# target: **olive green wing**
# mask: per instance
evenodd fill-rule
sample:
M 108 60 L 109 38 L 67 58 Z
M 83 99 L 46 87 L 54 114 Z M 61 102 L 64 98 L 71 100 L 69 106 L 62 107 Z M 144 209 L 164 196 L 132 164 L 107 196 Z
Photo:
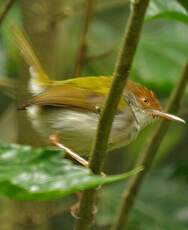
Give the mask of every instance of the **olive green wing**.
M 105 97 L 103 94 L 91 91 L 91 90 L 83 88 L 80 88 L 76 85 L 72 83 L 66 83 L 68 84 L 64 84 L 52 87 L 47 88 L 45 91 L 40 94 L 36 96 L 30 101 L 26 104 L 20 107 L 20 109 L 24 109 L 29 106 L 34 105 L 46 105 L 58 107 L 64 107 L 77 108 L 84 109 L 90 111 L 96 112 L 103 106 L 105 101 Z

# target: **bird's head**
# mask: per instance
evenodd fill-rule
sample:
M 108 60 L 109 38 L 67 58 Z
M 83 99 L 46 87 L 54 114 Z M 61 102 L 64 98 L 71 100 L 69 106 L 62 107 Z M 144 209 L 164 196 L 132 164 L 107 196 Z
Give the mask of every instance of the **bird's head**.
M 170 114 L 167 113 L 163 111 L 156 97 L 152 91 L 138 83 L 133 82 L 129 80 L 127 83 L 125 92 L 125 99 L 129 105 L 131 109 L 138 124 L 142 127 L 143 127 L 150 123 L 157 118 L 162 118 L 170 120 L 177 121 L 185 123 L 186 122 L 182 119 L 174 115 Z

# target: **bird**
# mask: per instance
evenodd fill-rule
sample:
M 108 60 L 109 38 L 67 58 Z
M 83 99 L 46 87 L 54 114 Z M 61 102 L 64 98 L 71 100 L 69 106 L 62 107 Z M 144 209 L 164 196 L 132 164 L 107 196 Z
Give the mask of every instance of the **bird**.
M 25 110 L 29 119 L 36 130 L 45 140 L 49 140 L 52 144 L 63 149 L 72 157 L 86 167 L 88 167 L 88 161 L 83 157 L 88 157 L 96 132 L 98 121 L 110 88 L 112 81 L 112 77 L 104 76 L 87 76 L 58 81 L 52 80 L 48 77 L 39 60 L 35 54 L 25 34 L 14 25 L 11 29 L 16 43 L 19 49 L 21 54 L 29 66 L 30 79 L 28 86 L 28 91 L 32 94 L 32 98 L 24 104 L 19 107 L 20 110 Z M 125 87 L 114 118 L 108 142 L 107 150 L 110 151 L 127 145 L 134 140 L 143 128 L 160 118 L 186 123 L 183 119 L 163 111 L 158 100 L 153 91 L 132 80 L 128 80 Z

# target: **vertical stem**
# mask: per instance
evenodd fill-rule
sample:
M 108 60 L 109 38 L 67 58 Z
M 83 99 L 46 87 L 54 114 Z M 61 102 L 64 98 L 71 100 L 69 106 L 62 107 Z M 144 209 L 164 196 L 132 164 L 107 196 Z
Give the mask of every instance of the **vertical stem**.
M 84 63 L 86 59 L 87 53 L 87 35 L 93 12 L 94 4 L 95 4 L 95 0 L 85 0 L 86 5 L 85 9 L 84 20 L 83 30 L 82 31 L 81 38 L 77 54 L 76 59 L 76 61 L 74 69 L 73 76 L 76 77 L 80 76 L 81 73 L 84 66 Z
M 111 230 L 124 230 L 127 223 L 130 212 L 145 176 L 149 170 L 152 164 L 152 162 L 163 139 L 165 135 L 170 124 L 170 121 L 165 120 L 161 120 L 156 127 L 151 138 L 148 143 L 145 150 L 141 153 L 139 159 L 138 157 L 137 165 L 141 165 L 145 168 L 142 172 L 132 177 L 128 186 L 124 191 L 122 200 L 120 206 L 119 211 L 112 226 Z M 171 94 L 169 101 L 167 105 L 167 112 L 172 113 L 176 113 L 179 109 L 181 100 L 183 96 L 186 86 L 188 79 L 188 59 L 182 73 L 177 84 Z
M 115 69 L 114 74 L 112 85 L 105 104 L 104 109 L 101 114 L 100 120 L 98 125 L 96 137 L 94 143 L 89 161 L 89 166 L 94 174 L 99 174 L 102 170 L 106 153 L 108 138 L 110 133 L 114 115 L 116 113 L 119 102 L 125 86 L 125 84 L 129 74 L 136 49 L 140 35 L 145 13 L 149 2 L 149 0 L 133 0 L 132 3 L 131 13 L 130 14 L 127 27 L 126 27 L 123 39 L 123 45 L 119 55 Z M 96 199 L 96 195 L 97 191 L 95 189 L 91 189 L 83 192 L 82 198 L 80 203 L 79 214 L 79 218 L 76 222 L 75 226 L 75 230 L 86 230 L 90 229 L 92 221 L 92 213 L 94 204 Z

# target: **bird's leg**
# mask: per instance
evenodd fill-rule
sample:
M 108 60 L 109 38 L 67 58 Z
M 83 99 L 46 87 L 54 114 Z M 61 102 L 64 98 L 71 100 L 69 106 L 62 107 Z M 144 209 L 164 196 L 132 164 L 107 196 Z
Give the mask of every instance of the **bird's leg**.
M 52 134 L 49 136 L 49 140 L 51 144 L 62 149 L 71 157 L 77 161 L 85 167 L 88 168 L 88 161 L 87 161 L 83 158 L 81 157 L 70 149 L 65 146 L 59 142 L 59 135 L 57 134 Z
M 75 193 L 78 201 L 72 206 L 71 205 L 70 211 L 71 215 L 76 219 L 77 219 L 81 218 L 78 216 L 78 212 L 81 198 L 81 192 L 77 192 Z
M 78 212 L 80 204 L 81 196 L 81 192 L 76 192 L 76 197 L 77 195 L 78 202 L 77 202 L 71 207 L 70 212 L 72 216 L 76 219 L 77 219 L 81 218 L 78 216 Z M 93 206 L 92 217 L 92 221 L 94 222 L 96 216 L 97 210 L 98 212 L 96 205 Z
M 80 163 L 84 166 L 88 168 L 88 161 L 87 161 L 83 158 L 79 156 L 79 155 L 75 153 L 71 150 L 59 142 L 59 135 L 57 134 L 53 134 L 49 136 L 49 140 L 51 144 L 64 150 L 67 154 Z M 79 216 L 77 215 L 80 203 L 81 197 L 81 192 L 76 192 L 76 197 L 77 195 L 78 202 L 76 202 L 76 204 L 71 207 L 71 213 L 74 218 L 79 219 Z M 94 220 L 97 212 L 97 208 L 95 205 L 93 208 L 93 222 Z M 101 172 L 101 176 L 107 176 L 102 172 Z M 98 190 L 102 187 L 100 186 L 99 185 L 96 189 Z
M 85 167 L 88 168 L 89 164 L 88 165 L 88 161 L 87 161 L 83 158 L 81 157 L 70 149 L 65 146 L 61 143 L 59 141 L 59 136 L 56 132 L 56 134 L 51 134 L 49 137 L 49 142 L 53 145 L 60 148 L 61 149 L 62 149 L 71 157 L 77 161 Z M 101 172 L 100 176 L 101 175 L 102 176 L 106 176 L 105 173 Z

